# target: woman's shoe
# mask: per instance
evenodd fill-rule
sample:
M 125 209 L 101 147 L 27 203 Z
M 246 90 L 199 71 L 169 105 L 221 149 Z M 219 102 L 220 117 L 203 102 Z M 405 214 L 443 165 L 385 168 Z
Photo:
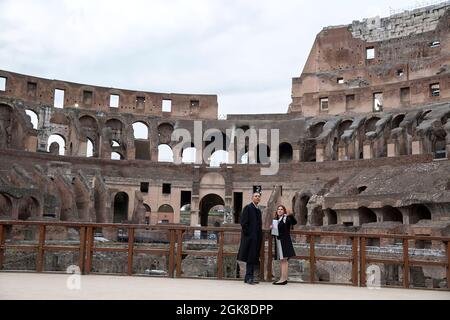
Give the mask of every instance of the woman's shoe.
M 276 285 L 287 285 L 288 283 L 288 281 L 284 281 L 284 282 L 279 283 L 281 282 L 276 282 L 272 284 Z

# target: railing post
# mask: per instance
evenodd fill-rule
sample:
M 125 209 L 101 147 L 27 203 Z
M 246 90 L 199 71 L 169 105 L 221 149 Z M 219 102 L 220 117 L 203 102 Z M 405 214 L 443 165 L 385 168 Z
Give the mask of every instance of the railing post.
M 273 239 L 271 233 L 269 233 L 268 240 L 268 256 L 267 275 L 267 281 L 271 282 L 273 279 L 273 272 L 272 268 L 273 260 Z
M 175 230 L 171 229 L 169 229 L 169 238 L 170 242 L 169 247 L 169 259 L 168 276 L 171 278 L 175 277 L 174 276 L 174 272 L 175 252 Z
M 0 270 L 4 269 L 3 268 L 4 258 L 5 248 L 4 250 L 2 246 L 5 244 L 5 233 L 6 235 L 5 227 L 2 223 L 0 226 Z
M 352 240 L 352 252 L 353 256 L 352 261 L 352 280 L 353 286 L 357 287 L 358 285 L 358 244 L 359 240 L 358 237 L 353 237 Z
M 40 274 L 43 270 L 44 258 L 44 254 L 45 236 L 46 226 L 44 225 L 40 225 L 39 230 L 39 237 L 38 250 L 36 267 L 36 271 Z
M 266 281 L 265 280 L 265 240 L 266 234 L 263 230 L 261 245 L 260 250 L 260 261 L 259 280 L 262 282 Z
M 310 235 L 310 281 L 311 283 L 315 283 L 315 240 L 314 235 Z
M 177 230 L 177 249 L 176 268 L 176 277 L 179 278 L 181 277 L 182 271 L 182 265 L 181 267 L 182 261 L 182 230 Z
M 409 243 L 408 239 L 404 239 L 403 242 L 403 260 L 404 268 L 403 272 L 404 276 L 404 288 L 409 288 L 410 281 L 409 280 Z
M 128 228 L 128 267 L 127 274 L 128 276 L 132 276 L 133 272 L 133 265 L 134 245 L 134 238 L 135 230 L 132 226 L 131 228 Z
M 84 273 L 84 266 L 85 258 L 86 238 L 86 227 L 80 227 L 80 235 L 79 254 L 79 266 L 81 273 L 85 274 Z
M 366 239 L 367 238 L 364 237 L 360 238 L 360 287 L 364 287 L 368 286 L 366 284 Z
M 221 231 L 220 234 L 219 245 L 218 258 L 217 262 L 218 266 L 218 280 L 222 280 L 223 278 L 223 262 L 224 244 L 224 231 Z
M 93 228 L 94 227 L 91 226 L 87 227 L 87 235 L 86 254 L 85 273 L 85 274 L 89 274 L 91 272 L 92 266 L 93 251 L 94 241 L 94 235 Z

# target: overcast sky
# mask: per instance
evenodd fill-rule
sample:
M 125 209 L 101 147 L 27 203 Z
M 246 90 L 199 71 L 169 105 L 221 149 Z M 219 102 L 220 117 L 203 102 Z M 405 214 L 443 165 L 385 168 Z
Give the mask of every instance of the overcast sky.
M 285 113 L 291 100 L 291 79 L 300 75 L 316 35 L 326 26 L 348 24 L 355 20 L 377 16 L 388 16 L 391 9 L 405 8 L 417 2 L 409 0 L 342 0 L 338 1 L 268 0 L 237 1 L 231 0 L 126 0 L 0 0 L 0 69 L 48 78 L 116 88 L 172 93 L 202 93 L 219 95 L 219 114 L 252 113 Z

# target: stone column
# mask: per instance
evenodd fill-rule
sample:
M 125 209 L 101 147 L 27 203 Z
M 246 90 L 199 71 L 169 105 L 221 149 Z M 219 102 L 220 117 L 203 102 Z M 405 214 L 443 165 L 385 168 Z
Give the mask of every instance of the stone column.
M 412 142 L 412 154 L 415 155 L 419 155 L 423 154 L 423 142 L 420 140 L 416 140 Z
M 316 148 L 316 162 L 320 162 L 320 163 L 325 161 L 325 146 L 323 145 L 317 145 Z

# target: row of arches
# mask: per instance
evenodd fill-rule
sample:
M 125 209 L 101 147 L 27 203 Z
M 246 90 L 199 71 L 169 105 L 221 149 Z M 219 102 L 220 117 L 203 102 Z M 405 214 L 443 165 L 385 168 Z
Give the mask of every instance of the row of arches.
M 16 211 L 18 221 L 19 220 L 27 220 L 32 217 L 36 217 L 40 216 L 41 212 L 41 206 L 38 200 L 34 197 L 25 197 L 20 199 L 16 199 L 8 195 L 9 194 L 0 193 L 0 216 L 7 217 L 12 217 Z

